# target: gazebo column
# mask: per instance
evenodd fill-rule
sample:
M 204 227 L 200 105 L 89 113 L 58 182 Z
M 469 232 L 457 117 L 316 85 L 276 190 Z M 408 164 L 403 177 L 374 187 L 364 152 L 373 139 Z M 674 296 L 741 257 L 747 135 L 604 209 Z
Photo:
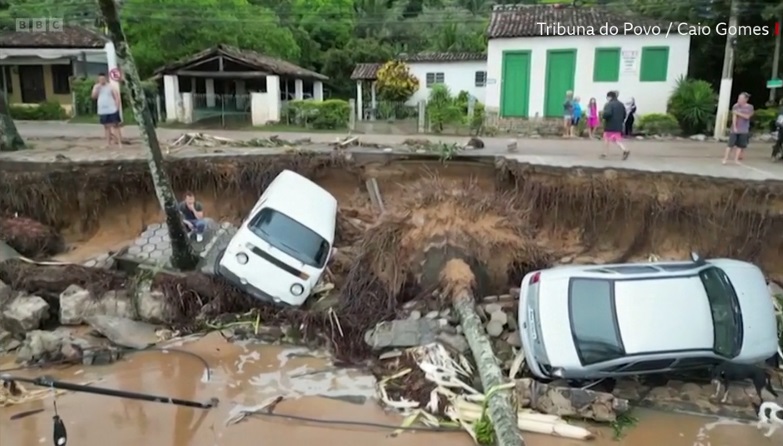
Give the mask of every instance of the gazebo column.
M 356 107 L 357 121 L 363 121 L 363 103 L 362 80 L 357 80 L 356 103 Z

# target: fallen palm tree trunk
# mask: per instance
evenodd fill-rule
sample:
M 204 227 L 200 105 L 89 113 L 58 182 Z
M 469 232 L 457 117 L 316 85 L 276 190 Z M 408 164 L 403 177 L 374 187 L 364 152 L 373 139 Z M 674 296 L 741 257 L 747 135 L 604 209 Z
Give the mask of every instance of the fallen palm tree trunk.
M 520 407 L 526 407 L 547 414 L 562 417 L 568 417 L 594 420 L 600 422 L 612 422 L 616 420 L 617 416 L 630 410 L 627 400 L 618 398 L 611 394 L 587 389 L 560 387 L 544 384 L 529 378 L 516 380 L 516 396 Z
M 452 305 L 459 316 L 460 323 L 473 355 L 487 399 L 488 415 L 494 429 L 497 446 L 524 446 L 524 441 L 518 430 L 518 420 L 516 414 L 516 409 L 512 403 L 511 392 L 508 388 L 500 389 L 506 382 L 481 321 L 475 310 L 475 300 L 471 291 L 474 281 L 473 274 L 468 265 L 462 260 L 452 259 L 445 266 L 441 274 L 442 283 L 451 296 Z
M 516 428 L 522 431 L 550 435 L 567 438 L 581 440 L 588 440 L 593 438 L 593 433 L 587 429 L 582 427 L 570 424 L 561 418 L 555 415 L 542 414 L 523 409 L 516 412 Z M 465 423 L 475 423 L 482 417 L 482 409 L 481 405 L 458 399 L 453 407 L 451 416 Z

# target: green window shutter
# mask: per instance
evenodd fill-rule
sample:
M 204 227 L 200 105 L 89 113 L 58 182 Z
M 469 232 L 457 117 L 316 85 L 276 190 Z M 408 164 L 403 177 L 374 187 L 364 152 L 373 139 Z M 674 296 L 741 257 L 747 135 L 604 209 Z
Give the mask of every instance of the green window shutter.
M 595 48 L 593 82 L 616 82 L 619 80 L 620 60 L 621 52 L 620 48 Z
M 667 80 L 669 53 L 669 47 L 644 47 L 642 50 L 640 74 L 640 81 L 645 82 L 663 82 Z

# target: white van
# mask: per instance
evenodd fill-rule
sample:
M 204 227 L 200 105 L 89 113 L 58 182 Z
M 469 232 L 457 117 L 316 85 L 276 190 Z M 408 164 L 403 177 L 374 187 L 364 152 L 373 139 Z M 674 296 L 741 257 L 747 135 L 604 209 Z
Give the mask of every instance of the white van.
M 273 180 L 229 243 L 218 263 L 218 273 L 248 293 L 261 300 L 295 306 L 302 305 L 318 282 L 331 256 L 335 233 L 337 210 L 337 200 L 328 192 L 310 180 L 292 171 L 284 170 Z

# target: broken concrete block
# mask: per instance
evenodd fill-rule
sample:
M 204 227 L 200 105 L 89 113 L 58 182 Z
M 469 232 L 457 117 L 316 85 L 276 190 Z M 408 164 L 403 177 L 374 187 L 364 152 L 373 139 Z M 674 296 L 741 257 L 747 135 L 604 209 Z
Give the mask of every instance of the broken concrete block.
M 153 325 L 132 320 L 127 318 L 100 315 L 87 318 L 86 321 L 93 329 L 117 345 L 137 349 L 143 349 L 155 344 L 159 340 L 156 332 L 157 328 Z
M 493 321 L 497 322 L 501 324 L 504 326 L 507 324 L 508 318 L 507 314 L 503 311 L 502 310 L 500 311 L 494 312 L 490 314 L 490 320 Z
M 160 290 L 147 290 L 137 293 L 137 300 L 138 318 L 142 321 L 157 324 L 163 324 L 171 321 L 172 315 L 171 309 L 165 298 L 165 295 Z
M 499 337 L 503 332 L 504 325 L 497 321 L 491 320 L 486 326 L 486 330 L 489 336 L 494 337 Z
M 484 306 L 484 308 L 485 312 L 490 315 L 497 312 L 501 312 L 503 311 L 502 306 L 496 303 L 491 303 Z
M 26 296 L 22 295 L 15 298 L 4 308 L 0 317 L 0 325 L 13 334 L 23 334 L 40 327 L 43 322 L 49 317 L 49 305 L 43 298 L 36 296 Z
M 374 329 L 368 330 L 365 334 L 365 342 L 374 349 L 380 349 L 392 347 L 411 347 L 423 345 L 434 342 L 438 331 L 438 322 L 430 319 L 419 319 L 417 320 L 407 319 L 405 320 L 397 320 L 382 322 L 376 325 Z

